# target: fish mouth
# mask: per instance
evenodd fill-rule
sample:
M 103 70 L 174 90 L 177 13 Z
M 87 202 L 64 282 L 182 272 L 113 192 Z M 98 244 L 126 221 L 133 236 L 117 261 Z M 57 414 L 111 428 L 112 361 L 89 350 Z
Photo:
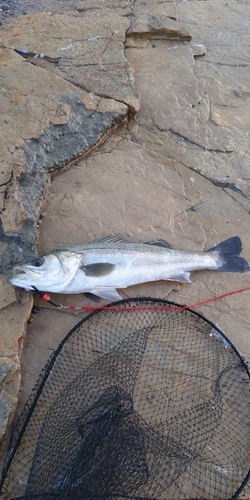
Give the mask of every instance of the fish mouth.
M 23 277 L 26 276 L 33 279 L 41 277 L 43 273 L 41 272 L 32 270 L 27 267 L 15 266 L 12 270 L 12 275 L 11 279 L 13 279 L 17 278 L 17 276 Z
M 14 268 L 16 269 L 12 269 L 12 273 L 13 275 L 22 274 L 26 274 L 26 272 L 21 268 Z

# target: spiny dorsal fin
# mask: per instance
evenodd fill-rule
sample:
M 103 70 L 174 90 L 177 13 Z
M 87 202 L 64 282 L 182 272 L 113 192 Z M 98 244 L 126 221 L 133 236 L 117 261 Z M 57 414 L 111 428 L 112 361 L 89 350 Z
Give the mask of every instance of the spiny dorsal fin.
M 129 241 L 124 238 L 120 233 L 113 235 L 109 235 L 105 237 L 100 239 L 96 239 L 91 242 L 91 244 L 94 243 L 124 243 L 124 242 L 128 243 Z
M 111 273 L 114 269 L 115 268 L 115 264 L 114 264 L 102 262 L 98 263 L 95 263 L 87 265 L 82 266 L 80 267 L 84 272 L 86 276 L 95 277 L 99 277 L 107 275 Z
M 130 243 L 132 242 L 127 240 L 119 233 L 117 234 L 108 236 L 100 239 L 96 239 L 90 243 Z M 151 240 L 144 243 L 146 244 L 156 246 L 164 247 L 170 249 L 174 248 L 169 244 L 169 243 L 162 239 L 154 239 L 156 240 Z
M 159 240 L 154 240 L 145 242 L 145 244 L 156 246 L 164 247 L 169 249 L 173 249 L 173 248 L 169 243 L 162 239 L 157 239 Z

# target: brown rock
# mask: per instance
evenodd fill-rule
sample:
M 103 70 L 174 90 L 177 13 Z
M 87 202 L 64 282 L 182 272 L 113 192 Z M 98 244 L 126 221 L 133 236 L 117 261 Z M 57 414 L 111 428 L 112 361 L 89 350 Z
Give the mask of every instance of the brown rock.
M 126 113 L 127 111 L 127 107 L 124 103 L 116 101 L 117 100 L 111 99 L 107 99 L 101 98 L 97 106 L 97 111 L 103 113 L 110 112 L 119 113 L 117 112 Z
M 177 171 L 175 162 L 164 156 L 150 151 L 130 141 L 109 141 L 98 151 L 98 154 L 80 162 L 74 168 L 74 177 L 71 171 L 66 172 L 63 176 L 57 177 L 51 186 L 45 207 L 46 216 L 42 221 L 40 227 L 40 240 L 39 253 L 43 254 L 57 247 L 61 247 L 89 242 L 96 237 L 100 237 L 112 233 L 120 232 L 140 241 L 146 241 L 154 238 L 164 238 L 177 248 L 181 248 L 184 235 L 192 249 L 202 248 L 205 241 L 205 235 L 198 224 L 195 232 L 195 225 L 189 226 L 186 211 L 192 206 L 186 199 L 183 181 Z M 81 176 L 84 168 L 85 175 Z M 129 293 L 133 292 L 132 288 Z
M 34 387 L 34 383 L 38 378 L 53 350 L 57 350 L 58 346 L 65 336 L 86 313 L 82 313 L 76 316 L 68 312 L 64 313 L 60 312 L 54 308 L 41 310 L 38 314 L 31 315 L 31 320 L 27 327 L 28 334 L 25 338 L 21 361 L 22 361 L 22 390 L 20 396 L 18 413 L 25 403 L 31 392 Z M 41 301 L 38 300 L 39 306 L 41 306 Z M 60 328 L 57 327 L 60 323 Z
M 194 42 L 205 44 L 208 52 L 205 58 L 197 59 L 193 70 L 198 82 L 198 91 L 201 97 L 199 107 L 202 118 L 213 131 L 219 135 L 226 134 L 230 142 L 232 151 L 229 156 L 219 155 L 214 152 L 209 153 L 204 163 L 201 155 L 199 166 L 202 173 L 206 173 L 208 163 L 210 174 L 222 178 L 228 175 L 233 178 L 241 178 L 249 184 L 249 159 L 247 154 L 249 138 L 249 115 L 247 111 L 250 100 L 250 95 L 248 91 L 248 68 L 250 56 L 248 34 L 244 24 L 248 14 L 247 4 L 243 2 L 239 10 L 234 10 L 234 4 L 231 0 L 225 4 L 203 5 L 196 1 L 189 10 L 183 3 L 178 5 L 178 22 L 184 27 L 188 24 Z M 235 25 L 243 27 L 239 30 L 235 30 Z M 234 192 L 230 192 L 234 197 Z
M 133 12 L 136 16 L 144 14 L 155 15 L 162 15 L 167 16 L 172 19 L 176 19 L 176 5 L 174 1 L 154 0 L 136 0 L 132 8 Z
M 127 116 L 127 107 L 122 103 L 109 99 L 102 98 L 96 113 L 92 116 L 90 107 L 84 106 L 84 102 L 90 99 L 88 94 L 80 88 L 76 89 L 73 85 L 54 74 L 26 62 L 24 58 L 9 49 L 0 51 L 0 74 L 3 81 L 0 97 L 1 104 L 0 129 L 0 143 L 2 150 L 0 181 L 2 186 L 1 199 L 2 224 L 5 233 L 20 236 L 23 241 L 23 245 L 19 244 L 24 256 L 28 256 L 37 243 L 37 232 L 36 227 L 49 180 L 49 173 L 64 167 L 79 156 L 86 154 L 102 142 L 117 124 Z M 6 265 L 13 261 L 11 253 L 6 249 L 3 259 Z M 95 101 L 99 102 L 100 98 L 92 94 Z M 20 260 L 20 255 L 17 250 L 15 258 Z M 25 251 L 29 248 L 28 255 Z
M 90 92 L 91 93 L 86 94 L 81 100 L 81 101 L 85 106 L 87 109 L 91 109 L 96 110 L 99 100 L 100 102 L 100 97 L 99 97 L 94 94 Z
M 127 36 L 140 37 L 145 37 L 148 39 L 156 39 L 160 38 L 168 40 L 185 40 L 190 41 L 191 37 L 190 33 L 184 28 L 179 26 L 177 22 L 163 15 L 144 14 L 132 20 L 130 27 L 127 32 Z
M 69 14 L 54 14 L 46 13 L 31 15 L 19 19 L 3 30 L 1 36 L 6 47 L 13 47 L 25 56 L 34 54 L 33 64 L 37 64 L 45 56 L 52 64 L 46 68 L 84 89 L 102 96 L 112 98 L 125 103 L 134 111 L 138 111 L 140 104 L 138 92 L 133 84 L 133 72 L 124 55 L 124 48 L 125 34 L 130 24 L 129 19 L 118 15 L 112 11 L 108 14 L 89 11 L 85 11 L 84 16 Z M 58 39 L 54 37 L 55 30 L 61 35 Z M 36 55 L 43 55 L 37 58 Z
M 44 69 L 34 66 L 12 50 L 2 49 L 0 53 L 0 72 L 2 84 L 0 95 L 1 110 L 0 123 L 0 144 L 2 153 L 0 174 L 1 194 L 1 217 L 0 250 L 1 263 L 3 272 L 7 274 L 10 264 L 29 257 L 37 243 L 37 231 L 36 227 L 44 198 L 48 187 L 50 171 L 62 168 L 80 155 L 84 155 L 99 145 L 119 122 L 125 120 L 127 113 L 127 106 L 121 102 L 97 97 L 92 92 L 93 100 L 99 104 L 100 109 L 93 114 L 93 109 L 83 105 L 89 95 L 83 90 Z M 15 301 L 15 289 L 2 278 L 1 308 L 5 308 L 1 313 L 1 370 L 4 376 L 1 388 L 0 405 L 0 441 L 15 411 L 20 381 L 19 366 L 19 357 L 25 325 L 30 313 L 32 303 L 12 305 Z
M 14 307 L 6 308 L 1 311 L 1 340 L 0 353 L 2 358 L 10 356 L 17 357 L 20 352 L 20 343 L 24 334 L 25 328 L 24 326 L 27 321 L 29 317 L 33 302 L 31 298 L 28 302 L 20 304 L 16 303 Z
M 85 1 L 78 2 L 78 3 L 75 7 L 75 9 L 79 12 L 83 12 L 89 10 L 100 10 L 104 11 L 107 9 L 115 9 L 116 13 L 120 11 L 123 11 L 123 15 L 124 13 L 130 10 L 130 4 L 129 0 L 99 0 L 97 3 L 96 0 L 83 0 Z
M 121 102 L 119 102 L 113 99 L 109 99 L 101 98 L 92 93 L 89 93 L 83 98 L 81 100 L 87 109 L 92 109 L 102 113 L 109 112 L 125 112 L 125 114 L 127 110 L 127 106 Z
M 201 99 L 198 89 L 198 81 L 193 72 L 193 67 L 195 63 L 193 51 L 193 45 L 183 44 L 176 42 L 171 42 L 166 49 L 166 42 L 162 40 L 154 40 L 154 46 L 150 45 L 146 48 L 140 49 L 128 48 L 126 54 L 131 64 L 135 69 L 135 78 L 141 92 L 142 102 L 141 108 L 137 116 L 137 121 L 143 125 L 154 126 L 161 130 L 169 130 L 186 140 L 199 145 L 207 149 L 214 149 L 224 152 L 233 150 L 232 135 L 229 129 L 219 128 L 212 123 L 207 123 L 208 115 L 201 117 L 198 103 Z M 149 87 L 154 89 L 149 100 Z
M 8 425 L 13 417 L 16 408 L 17 398 L 20 382 L 19 360 L 25 329 L 25 324 L 29 318 L 33 302 L 32 297 L 26 304 L 16 304 L 1 311 L 1 335 L 0 354 L 1 358 L 0 373 L 0 387 L 1 391 L 0 402 L 0 443 L 3 441 Z M 11 291 L 8 298 L 9 302 L 11 299 Z M 5 290 L 8 291 L 8 286 L 5 284 Z
M 116 132 L 95 155 L 82 161 L 71 170 L 56 178 L 52 184 L 45 209 L 46 214 L 40 225 L 40 252 L 84 242 L 118 231 L 137 240 L 144 241 L 154 238 L 165 238 L 176 248 L 192 250 L 207 248 L 237 233 L 243 241 L 243 256 L 250 261 L 249 213 L 250 209 L 249 182 L 249 94 L 248 90 L 249 68 L 248 6 L 244 2 L 237 6 L 230 0 L 226 4 L 209 2 L 168 2 L 156 0 L 137 0 L 131 8 L 139 20 L 134 23 L 140 36 L 128 36 L 126 56 L 134 70 L 135 81 L 142 95 L 142 106 L 134 121 Z M 193 284 L 175 285 L 163 282 L 135 287 L 123 291 L 124 296 L 148 295 L 160 297 L 166 296 L 178 302 L 191 304 L 224 293 L 249 286 L 249 274 L 217 273 L 206 270 L 192 275 Z M 42 310 L 29 328 L 31 335 L 27 340 L 24 381 L 28 393 L 50 353 L 76 321 L 77 317 L 51 310 Z M 198 309 L 221 328 L 248 361 L 250 349 L 248 332 L 250 322 L 249 291 L 213 302 Z M 67 50 L 45 52 L 40 32 L 36 46 L 35 33 L 31 32 L 29 51 L 45 53 L 47 57 L 34 59 L 31 53 L 29 61 L 44 61 L 50 78 L 59 70 L 68 78 L 71 66 L 70 57 L 77 61 L 77 46 L 66 48 L 79 40 L 57 41 Z M 192 42 L 162 39 L 151 41 L 149 23 L 152 15 L 178 17 L 178 27 L 190 31 Z M 78 96 L 89 112 L 105 110 L 109 100 L 103 101 L 100 84 L 105 91 L 112 80 L 112 70 L 107 80 L 100 83 L 95 78 L 102 78 L 101 67 L 91 74 L 90 67 L 84 68 L 87 85 L 88 92 Z M 87 1 L 79 3 L 79 9 L 89 21 L 95 16 L 98 26 L 103 5 L 106 10 L 116 3 Z M 81 296 L 55 296 L 56 300 L 65 304 L 90 304 Z M 19 88 L 13 90 L 12 100 L 18 106 L 25 101 Z M 28 47 L 29 41 L 24 29 L 13 34 L 13 40 L 24 40 Z M 22 175 L 24 155 L 16 157 L 18 176 Z M 126 102 L 113 93 L 111 106 Z M 48 26 L 51 17 L 40 15 L 44 28 Z M 103 39 L 96 39 L 87 43 L 98 45 L 103 49 Z M 118 60 L 119 71 L 121 61 L 114 49 L 114 64 Z M 23 18 L 23 26 L 32 26 L 29 18 Z M 95 83 L 101 95 L 95 95 L 91 81 Z M 121 81 L 114 70 L 114 87 Z M 112 51 L 114 35 L 106 52 Z M 12 155 L 6 153 L 6 162 L 10 163 Z M 12 34 L 8 32 L 6 40 L 10 42 Z M 7 181 L 11 178 L 5 173 L 3 179 Z M 243 498 L 250 498 L 248 489 Z M 125 89 L 128 82 L 125 71 Z M 115 24 L 112 10 L 112 27 Z M 73 82 L 79 82 L 73 74 Z M 105 51 L 101 60 L 104 65 Z M 39 306 L 44 303 L 36 299 Z M 18 133 L 15 140 L 21 140 Z
M 0 310 L 1 310 L 11 305 L 16 302 L 16 297 L 15 288 L 6 281 L 6 279 L 0 276 L 0 288 L 1 292 L 0 297 Z

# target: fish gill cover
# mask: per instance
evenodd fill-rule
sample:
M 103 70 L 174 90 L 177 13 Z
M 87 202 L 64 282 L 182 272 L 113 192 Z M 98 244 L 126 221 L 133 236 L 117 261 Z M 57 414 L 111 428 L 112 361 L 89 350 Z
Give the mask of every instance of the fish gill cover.
M 51 357 L 14 428 L 2 476 L 2 498 L 30 500 L 136 499 L 141 500 L 195 499 L 224 500 L 237 498 L 249 478 L 250 451 L 249 372 L 244 361 L 226 336 L 203 316 L 190 310 L 167 311 L 170 302 L 150 299 L 130 299 L 115 303 L 119 306 L 145 306 L 145 311 L 100 310 L 90 314 L 74 327 Z M 167 310 L 147 310 L 146 307 L 165 306 Z

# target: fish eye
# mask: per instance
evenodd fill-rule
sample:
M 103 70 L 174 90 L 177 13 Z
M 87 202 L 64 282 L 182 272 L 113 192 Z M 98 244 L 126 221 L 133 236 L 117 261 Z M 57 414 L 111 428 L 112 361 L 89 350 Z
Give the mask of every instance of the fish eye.
M 44 261 L 44 259 L 42 258 L 38 258 L 34 259 L 31 263 L 34 267 L 38 267 L 42 266 L 42 265 Z

